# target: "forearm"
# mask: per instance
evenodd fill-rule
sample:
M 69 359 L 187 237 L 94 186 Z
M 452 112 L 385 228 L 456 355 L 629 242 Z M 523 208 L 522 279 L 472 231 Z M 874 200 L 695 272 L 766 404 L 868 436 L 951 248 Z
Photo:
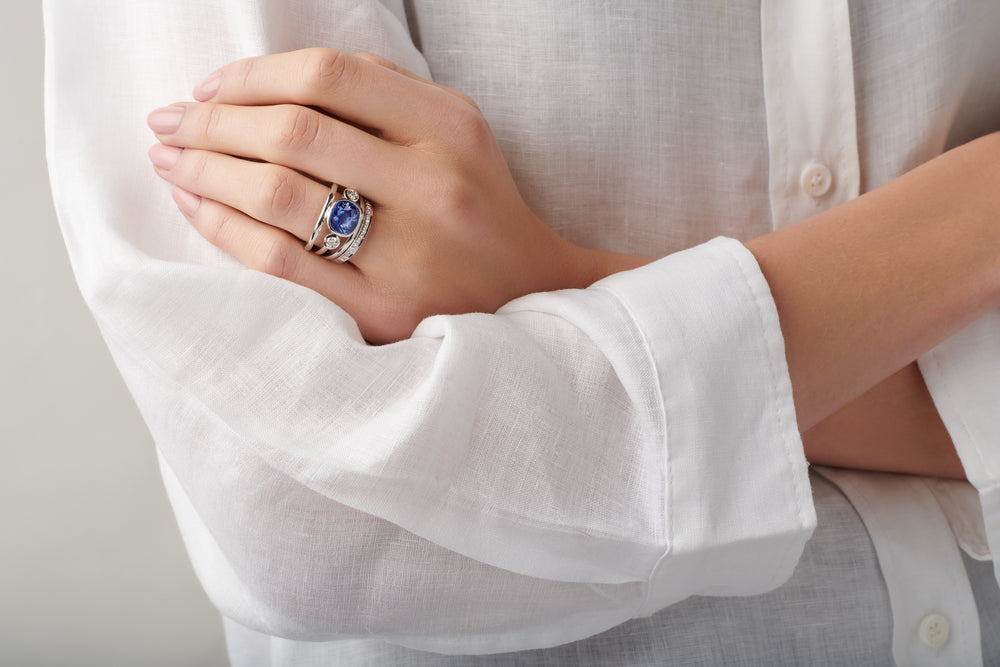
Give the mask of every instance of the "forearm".
M 948 432 L 940 418 L 916 364 L 912 363 L 802 434 L 806 456 L 811 463 L 830 466 L 957 478 L 964 478 L 965 474 Z
M 1000 172 L 996 159 L 1000 135 L 992 135 L 943 155 L 887 185 L 846 204 L 748 243 L 769 283 L 779 313 L 800 428 L 807 430 L 981 315 L 997 307 L 1000 278 L 1000 196 L 996 195 Z
M 949 434 L 939 415 L 916 363 L 910 363 L 802 433 L 806 459 L 813 464 L 856 469 L 903 473 L 952 478 L 965 478 L 965 473 Z M 642 263 L 639 257 L 604 253 L 599 259 L 607 267 L 625 270 Z
M 1000 136 L 994 135 L 957 149 L 852 202 L 747 243 L 767 279 L 779 313 L 800 428 L 804 431 L 807 457 L 812 463 L 963 478 L 964 471 L 913 360 L 998 304 L 1000 277 L 1000 198 L 994 194 L 999 175 L 995 159 Z M 635 268 L 643 258 L 599 252 L 595 265 L 604 273 Z

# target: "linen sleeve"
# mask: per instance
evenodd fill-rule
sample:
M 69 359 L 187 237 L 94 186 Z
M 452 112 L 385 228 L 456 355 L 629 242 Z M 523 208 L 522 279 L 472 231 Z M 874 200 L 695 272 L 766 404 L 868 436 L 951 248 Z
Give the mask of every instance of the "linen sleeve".
M 919 361 L 920 368 L 938 411 L 952 439 L 968 479 L 978 492 L 983 514 L 986 542 L 993 557 L 995 574 L 1000 582 L 1000 565 L 996 556 L 1000 551 L 1000 311 L 994 311 L 961 331 L 923 356 Z
M 529 295 L 492 314 L 429 317 L 407 341 L 379 347 L 365 345 L 351 319 L 331 302 L 301 286 L 247 270 L 209 245 L 179 215 L 146 161 L 148 110 L 187 96 L 192 83 L 223 63 L 248 55 L 319 45 L 378 52 L 426 76 L 426 66 L 407 36 L 401 6 L 364 2 L 304 2 L 287 12 L 268 2 L 81 2 L 49 0 L 44 4 L 47 36 L 46 126 L 50 172 L 57 211 L 78 283 L 157 444 L 166 485 L 197 573 L 221 613 L 263 633 L 312 640 L 371 634 L 415 648 L 455 653 L 494 652 L 553 645 L 581 638 L 693 595 L 754 594 L 787 580 L 816 522 L 775 308 L 754 258 L 739 242 L 721 238 L 579 290 Z

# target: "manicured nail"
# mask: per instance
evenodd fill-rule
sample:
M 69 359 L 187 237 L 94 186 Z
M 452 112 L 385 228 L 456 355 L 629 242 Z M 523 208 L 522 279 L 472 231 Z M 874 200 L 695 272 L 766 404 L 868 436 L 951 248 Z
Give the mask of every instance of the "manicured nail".
M 172 194 L 173 198 L 178 207 L 185 216 L 191 217 L 195 214 L 201 203 L 202 198 L 190 192 L 179 187 L 174 187 Z
M 172 169 L 176 163 L 182 151 L 181 149 L 175 147 L 157 143 L 149 149 L 148 154 L 150 159 L 155 166 L 167 170 Z
M 183 107 L 177 106 L 170 106 L 157 109 L 150 113 L 147 119 L 148 126 L 155 132 L 162 134 L 169 134 L 175 132 L 179 127 L 185 111 Z
M 199 101 L 207 101 L 214 97 L 219 90 L 221 77 L 221 72 L 217 72 L 212 74 L 195 86 L 193 93 L 194 98 Z

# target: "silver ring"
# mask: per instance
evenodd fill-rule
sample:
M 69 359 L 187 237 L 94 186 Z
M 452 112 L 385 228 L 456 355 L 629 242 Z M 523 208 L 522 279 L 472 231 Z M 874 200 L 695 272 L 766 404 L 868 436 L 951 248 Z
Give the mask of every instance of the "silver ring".
M 355 254 L 363 242 L 370 228 L 373 210 L 371 203 L 362 197 L 354 190 L 333 184 L 309 239 L 304 246 L 306 250 L 329 259 L 346 262 Z M 330 231 L 323 236 L 323 227 Z

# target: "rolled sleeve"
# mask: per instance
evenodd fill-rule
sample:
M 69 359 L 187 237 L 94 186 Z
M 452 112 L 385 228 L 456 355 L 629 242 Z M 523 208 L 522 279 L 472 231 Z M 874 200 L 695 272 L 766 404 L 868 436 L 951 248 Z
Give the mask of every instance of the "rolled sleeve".
M 777 313 L 767 284 L 751 254 L 739 242 L 721 238 L 632 272 L 615 275 L 595 285 L 618 295 L 640 328 L 659 382 L 665 417 L 665 497 L 668 549 L 654 571 L 645 611 L 650 613 L 672 602 L 678 590 L 686 589 L 700 593 L 753 594 L 778 586 L 789 577 L 816 523 L 806 463 L 797 425 Z
M 987 543 L 992 554 L 1000 553 L 1000 311 L 994 311 L 961 331 L 919 359 L 919 365 L 936 407 L 951 437 L 970 483 L 977 489 L 982 507 Z M 1000 572 L 994 559 L 995 572 L 1000 580 Z

